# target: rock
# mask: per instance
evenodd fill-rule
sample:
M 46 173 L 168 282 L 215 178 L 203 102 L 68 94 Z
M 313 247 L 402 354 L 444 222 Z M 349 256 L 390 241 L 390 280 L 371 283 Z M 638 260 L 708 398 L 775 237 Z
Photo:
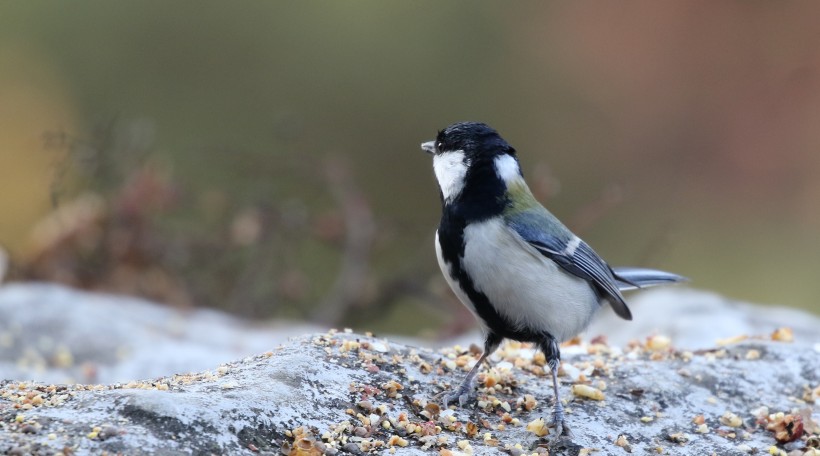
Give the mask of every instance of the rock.
M 112 383 L 205 370 L 224 362 L 264 352 L 293 336 L 327 330 L 313 325 L 283 321 L 261 325 L 216 311 L 200 309 L 185 311 L 131 297 L 81 291 L 54 284 L 34 283 L 15 283 L 0 286 L 0 379 L 29 380 L 51 383 Z M 820 318 L 802 311 L 779 307 L 765 307 L 728 300 L 716 294 L 679 287 L 672 287 L 631 294 L 628 298 L 635 321 L 623 321 L 607 308 L 598 313 L 592 326 L 585 332 L 588 338 L 605 335 L 611 345 L 622 346 L 633 340 L 656 334 L 669 336 L 674 347 L 692 349 L 713 347 L 717 340 L 740 335 L 769 334 L 782 325 L 792 328 L 796 340 L 820 342 Z M 460 344 L 467 346 L 481 341 L 481 335 L 476 331 L 451 340 L 436 342 L 440 346 Z M 390 337 L 414 345 L 431 345 L 429 341 Z
M 634 339 L 656 333 L 670 337 L 674 346 L 681 348 L 695 349 L 712 347 L 720 340 L 743 335 L 754 335 L 769 334 L 781 327 L 791 327 L 796 340 L 814 343 L 820 342 L 820 316 L 801 310 L 779 306 L 764 306 L 731 300 L 716 293 L 680 287 L 667 287 L 627 294 L 627 301 L 633 313 L 633 321 L 623 321 L 609 309 L 603 309 L 585 332 L 589 336 L 605 335 L 612 345 L 621 346 Z
M 6 381 L 0 384 L 0 451 L 24 454 L 100 454 L 104 452 L 130 454 L 284 454 L 297 455 L 385 453 L 392 449 L 397 455 L 529 453 L 548 446 L 552 455 L 601 454 L 743 454 L 750 451 L 766 454 L 773 445 L 785 451 L 802 450 L 810 434 L 818 432 L 815 402 L 820 401 L 820 352 L 810 345 L 751 339 L 722 348 L 683 353 L 661 345 L 634 345 L 623 350 L 603 345 L 573 345 L 564 347 L 564 365 L 573 365 L 576 381 L 562 376 L 561 395 L 566 401 L 568 423 L 575 434 L 571 441 L 536 437 L 544 428 L 536 421 L 549 415 L 551 396 L 550 380 L 543 371 L 543 361 L 530 346 L 508 342 L 491 359 L 493 369 L 481 369 L 477 409 L 441 410 L 434 399 L 447 385 L 457 385 L 478 356 L 460 348 L 433 351 L 354 334 L 331 333 L 299 337 L 269 352 L 196 374 L 158 378 L 151 381 L 101 386 L 57 386 Z M 779 443 L 765 425 L 782 426 L 775 421 L 801 422 L 805 433 L 790 443 Z M 602 393 L 596 401 L 571 394 L 572 384 L 583 384 Z
M 130 297 L 81 291 L 60 285 L 40 283 L 15 283 L 0 286 L 0 379 L 32 380 L 51 383 L 112 383 L 208 369 L 221 363 L 266 351 L 293 336 L 324 329 L 313 326 L 288 322 L 266 325 L 256 325 L 214 310 L 201 309 L 185 311 Z

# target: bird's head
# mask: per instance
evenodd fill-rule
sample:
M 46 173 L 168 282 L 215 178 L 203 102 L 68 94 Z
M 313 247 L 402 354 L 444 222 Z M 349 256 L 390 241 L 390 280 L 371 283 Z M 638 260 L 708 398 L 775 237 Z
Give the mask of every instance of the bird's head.
M 437 139 L 420 144 L 422 149 L 433 156 L 433 165 L 443 201 L 446 204 L 459 198 L 467 186 L 475 190 L 495 187 L 506 188 L 512 180 L 522 180 L 520 168 L 514 149 L 492 128 L 481 122 L 460 122 L 451 125 L 438 132 Z

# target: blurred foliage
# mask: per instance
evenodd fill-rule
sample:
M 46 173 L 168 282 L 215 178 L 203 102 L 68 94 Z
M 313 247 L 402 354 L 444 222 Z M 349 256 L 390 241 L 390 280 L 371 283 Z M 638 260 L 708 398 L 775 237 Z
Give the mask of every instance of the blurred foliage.
M 76 4 L 32 1 L 0 4 L 0 118 L 8 132 L 0 141 L 0 170 L 10 176 L 0 203 L 0 241 L 12 251 L 17 275 L 69 281 L 84 286 L 133 292 L 182 305 L 210 305 L 258 317 L 287 316 L 411 334 L 441 323 L 440 302 L 448 302 L 449 331 L 473 324 L 439 279 L 431 242 L 440 209 L 429 162 L 417 145 L 456 120 L 483 120 L 496 127 L 519 150 L 526 176 L 544 201 L 612 263 L 661 267 L 690 276 L 694 285 L 749 300 L 818 309 L 820 257 L 820 130 L 820 45 L 815 38 L 820 6 L 809 3 L 722 2 L 520 3 L 514 8 L 492 2 L 277 2 L 153 1 L 127 3 L 92 0 Z M 20 240 L 43 217 L 68 227 L 72 209 L 87 216 L 91 234 L 66 244 Z M 54 194 L 61 204 L 48 209 Z

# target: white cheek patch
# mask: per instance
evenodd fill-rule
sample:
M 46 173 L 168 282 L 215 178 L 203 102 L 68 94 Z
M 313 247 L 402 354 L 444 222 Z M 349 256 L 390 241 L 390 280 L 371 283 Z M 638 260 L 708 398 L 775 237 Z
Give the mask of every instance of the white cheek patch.
M 497 157 L 493 160 L 497 175 L 505 182 L 505 184 L 522 179 L 518 163 L 514 157 L 505 154 Z
M 434 156 L 433 161 L 434 172 L 445 200 L 449 201 L 458 196 L 463 189 L 467 171 L 469 164 L 465 162 L 465 156 L 464 151 L 445 152 Z

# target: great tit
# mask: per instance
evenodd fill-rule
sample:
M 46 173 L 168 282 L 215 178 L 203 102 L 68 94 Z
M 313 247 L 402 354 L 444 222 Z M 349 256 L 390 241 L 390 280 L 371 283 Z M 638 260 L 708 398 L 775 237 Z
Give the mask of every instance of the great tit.
M 608 303 L 620 317 L 630 321 L 632 317 L 620 291 L 683 281 L 685 277 L 661 271 L 635 268 L 612 268 L 587 244 L 573 233 L 535 199 L 524 179 L 515 150 L 493 129 L 484 123 L 460 122 L 449 126 L 439 132 L 435 140 L 421 143 L 422 150 L 432 155 L 434 172 L 439 186 L 442 205 L 442 215 L 435 239 L 435 249 L 439 265 L 446 281 L 460 300 L 475 316 L 482 327 L 485 339 L 483 353 L 458 388 L 443 397 L 445 407 L 456 400 L 461 407 L 473 398 L 473 381 L 480 366 L 505 338 L 534 343 L 544 354 L 552 375 L 555 402 L 550 423 L 558 436 L 571 436 L 559 396 L 557 373 L 560 362 L 559 344 L 575 336 L 586 327 L 597 310 Z

